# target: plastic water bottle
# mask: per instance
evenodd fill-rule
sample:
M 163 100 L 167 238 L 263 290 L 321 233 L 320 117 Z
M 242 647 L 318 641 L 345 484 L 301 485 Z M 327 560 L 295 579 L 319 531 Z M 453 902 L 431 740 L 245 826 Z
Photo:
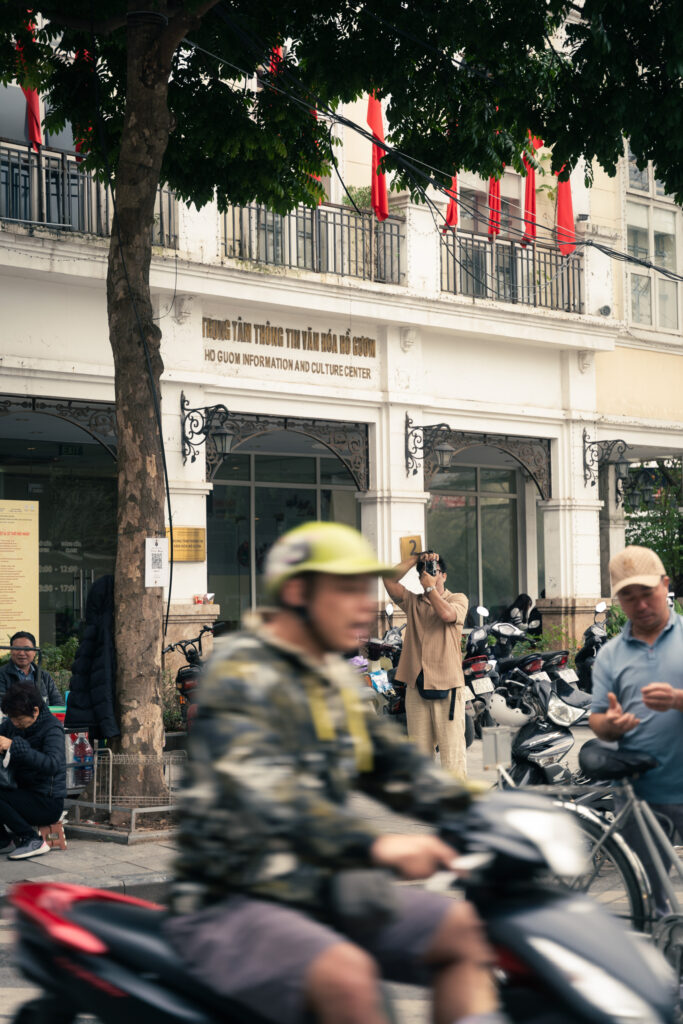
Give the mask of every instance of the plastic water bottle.
M 74 781 L 75 785 L 84 787 L 89 784 L 93 777 L 94 765 L 94 752 L 92 747 L 88 740 L 85 736 L 79 736 L 73 747 L 73 761 L 75 762 L 74 775 Z

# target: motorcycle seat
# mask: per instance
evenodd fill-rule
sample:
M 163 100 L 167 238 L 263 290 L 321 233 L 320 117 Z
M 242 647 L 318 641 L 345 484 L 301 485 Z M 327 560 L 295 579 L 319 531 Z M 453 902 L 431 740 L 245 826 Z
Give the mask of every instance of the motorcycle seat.
M 128 904 L 93 900 L 84 900 L 73 905 L 69 911 L 68 919 L 80 925 L 101 939 L 109 949 L 111 956 L 147 978 L 156 975 L 164 985 L 213 1011 L 210 1019 L 227 1024 L 267 1024 L 257 1013 L 233 1003 L 224 995 L 220 995 L 190 975 L 185 964 L 166 939 L 162 930 L 163 923 L 169 916 L 167 911 Z
M 509 672 L 517 667 L 522 667 L 524 662 L 531 658 L 538 658 L 538 654 L 526 653 L 524 655 L 516 657 L 500 658 L 497 663 L 497 669 L 500 674 Z
M 558 680 L 556 686 L 556 693 L 564 702 L 576 708 L 585 709 L 589 708 L 592 702 L 591 695 L 581 691 L 571 684 L 565 683 L 561 680 Z
M 581 768 L 585 775 L 592 779 L 602 781 L 623 779 L 643 774 L 658 765 L 657 760 L 647 753 L 639 751 L 624 751 L 605 746 L 596 738 L 585 743 L 580 750 L 578 760 Z

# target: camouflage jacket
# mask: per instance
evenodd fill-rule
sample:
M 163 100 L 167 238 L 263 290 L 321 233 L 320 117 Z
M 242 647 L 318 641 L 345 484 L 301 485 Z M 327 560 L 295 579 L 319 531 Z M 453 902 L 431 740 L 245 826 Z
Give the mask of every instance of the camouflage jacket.
M 198 707 L 188 738 L 188 771 L 180 801 L 180 831 L 173 904 L 179 913 L 240 893 L 313 909 L 319 902 L 332 875 L 347 868 L 369 868 L 369 849 L 378 833 L 348 809 L 347 798 L 353 789 L 361 790 L 392 808 L 436 823 L 442 814 L 462 810 L 470 800 L 465 787 L 419 752 L 391 721 L 383 720 L 362 702 L 359 678 L 340 656 L 329 656 L 318 663 L 298 649 L 288 646 L 268 632 L 262 613 L 247 620 L 247 630 L 218 641 L 199 688 Z

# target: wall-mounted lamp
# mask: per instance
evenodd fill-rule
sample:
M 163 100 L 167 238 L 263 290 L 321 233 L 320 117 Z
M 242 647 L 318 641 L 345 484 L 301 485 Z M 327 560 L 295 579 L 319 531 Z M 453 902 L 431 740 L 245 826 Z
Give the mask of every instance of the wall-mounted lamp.
M 189 408 L 189 400 L 185 398 L 184 392 L 181 392 L 181 434 L 183 461 L 184 465 L 189 457 L 193 463 L 199 454 L 199 449 L 210 435 L 216 451 L 221 458 L 230 453 L 236 434 L 226 424 L 230 414 L 224 404 L 207 407 Z
M 624 456 L 625 451 L 632 448 L 628 443 L 620 439 L 591 442 L 587 431 L 583 429 L 583 467 L 584 483 L 596 486 L 599 467 L 614 461 L 616 481 L 616 498 L 617 504 L 623 501 L 623 493 L 624 483 L 629 477 L 629 462 Z M 619 459 L 613 460 L 614 455 Z
M 445 468 L 449 466 L 455 450 L 448 442 L 448 438 L 451 432 L 449 425 L 445 423 L 424 426 L 414 425 L 410 416 L 406 412 L 405 425 L 405 455 L 406 475 L 417 474 L 419 467 L 419 463 L 433 454 L 439 468 Z

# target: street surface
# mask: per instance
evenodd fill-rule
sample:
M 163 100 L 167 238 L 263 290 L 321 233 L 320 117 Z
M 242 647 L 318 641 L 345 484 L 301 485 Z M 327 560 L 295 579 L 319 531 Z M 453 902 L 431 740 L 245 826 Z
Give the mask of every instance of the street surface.
M 70 839 L 67 851 L 55 851 L 33 861 L 11 862 L 0 856 L 0 896 L 6 884 L 26 878 L 38 881 L 61 880 L 96 885 L 113 885 L 121 891 L 136 892 L 136 887 L 144 882 L 152 887 L 139 895 L 158 900 L 171 868 L 174 843 L 170 837 L 160 841 L 132 846 L 123 846 L 110 842 Z M 19 1006 L 39 993 L 18 974 L 12 964 L 12 929 L 7 919 L 0 922 L 0 1024 L 9 1024 Z M 399 1024 L 426 1024 L 430 1017 L 427 993 L 421 989 L 402 985 L 388 985 L 388 989 L 397 1012 Z M 378 829 L 412 833 L 429 831 L 429 827 L 415 820 L 398 817 L 366 798 L 360 796 L 353 799 L 353 810 L 375 824 Z M 484 770 L 482 764 L 482 744 L 476 740 L 468 752 L 468 770 L 470 778 L 493 785 L 496 772 Z M 581 745 L 593 735 L 587 727 L 576 727 L 573 732 L 576 741 L 568 759 L 571 768 L 577 768 L 577 755 Z M 612 887 L 606 873 L 598 898 L 605 904 L 613 906 L 619 895 Z

